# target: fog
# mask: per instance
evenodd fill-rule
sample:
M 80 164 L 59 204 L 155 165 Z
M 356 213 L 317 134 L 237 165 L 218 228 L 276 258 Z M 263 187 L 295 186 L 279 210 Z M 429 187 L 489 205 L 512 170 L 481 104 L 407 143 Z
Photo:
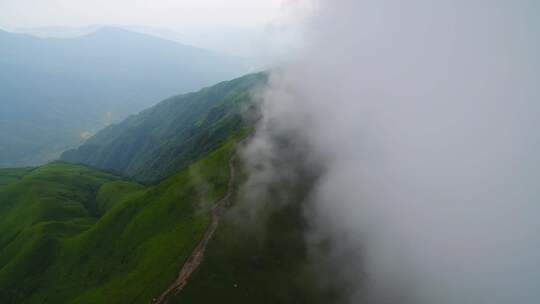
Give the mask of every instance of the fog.
M 313 257 L 334 270 L 335 279 L 349 285 L 349 303 L 475 303 L 538 303 L 540 299 L 540 205 L 540 122 L 539 5 L 533 1 L 469 1 L 313 0 L 313 15 L 295 25 L 304 34 L 303 49 L 294 63 L 273 72 L 268 90 L 264 94 L 263 117 L 249 151 L 266 151 L 262 153 L 245 153 L 250 162 L 276 158 L 270 134 L 295 135 L 306 142 L 305 160 L 324 169 L 312 195 L 314 207 L 306 212 L 312 228 L 305 240 L 312 242 L 325 238 L 333 239 L 334 248 L 323 256 L 314 249 Z M 268 174 L 258 173 L 259 177 L 284 178 L 274 171 L 288 167 L 282 163 L 279 167 L 266 166 Z

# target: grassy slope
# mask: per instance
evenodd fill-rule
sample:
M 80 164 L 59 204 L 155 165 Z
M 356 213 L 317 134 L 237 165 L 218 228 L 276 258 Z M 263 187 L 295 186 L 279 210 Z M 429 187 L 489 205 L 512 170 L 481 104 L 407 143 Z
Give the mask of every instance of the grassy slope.
M 52 261 L 60 246 L 60 238 L 86 230 L 95 220 L 95 208 L 94 194 L 101 184 L 118 179 L 116 177 L 80 166 L 74 166 L 58 163 L 39 168 L 24 176 L 21 180 L 14 182 L 0 190 L 0 212 L 3 218 L 0 224 L 0 302 L 9 303 L 11 298 L 17 298 L 20 293 L 27 292 L 39 284 L 39 275 Z
M 6 186 L 14 182 L 19 180 L 26 174 L 32 170 L 34 168 L 12 168 L 14 169 L 9 168 L 3 169 L 5 168 L 0 168 L 0 187 Z
M 280 188 L 279 193 L 287 193 L 286 198 L 276 192 L 275 196 L 271 193 L 261 202 L 246 201 L 236 194 L 233 207 L 226 212 L 214 237 L 210 242 L 203 262 L 181 293 L 177 295 L 172 303 L 218 303 L 225 299 L 230 303 L 259 303 L 263 304 L 288 303 L 294 304 L 335 303 L 339 302 L 339 290 L 334 286 L 321 286 L 315 275 L 313 265 L 309 263 L 308 249 L 305 240 L 306 224 L 303 218 L 303 207 L 311 182 L 308 176 L 302 185 L 273 185 Z M 243 182 L 239 179 L 237 189 L 245 190 L 238 186 Z M 254 205 L 265 206 L 257 209 Z
M 148 303 L 151 298 L 161 293 L 173 279 L 186 258 L 203 234 L 209 222 L 209 214 L 203 204 L 212 202 L 225 193 L 228 179 L 228 161 L 236 139 L 231 139 L 219 148 L 188 168 L 156 185 L 144 188 L 140 185 L 122 180 L 115 176 L 77 165 L 56 163 L 44 166 L 26 175 L 20 180 L 0 189 L 0 212 L 8 218 L 0 223 L 0 296 L 0 303 Z
M 153 186 L 148 187 L 81 166 L 58 163 L 45 166 L 33 171 L 1 172 L 0 183 L 0 212 L 8 220 L 0 222 L 0 303 L 148 303 L 152 297 L 159 295 L 172 281 L 186 258 L 200 239 L 210 221 L 207 206 L 225 193 L 228 176 L 228 159 L 235 143 L 245 132 L 232 139 L 226 139 L 242 126 L 237 106 L 249 100 L 247 89 L 265 77 L 259 74 L 230 82 L 226 82 L 193 95 L 184 106 L 205 103 L 196 114 L 178 106 L 184 101 L 172 99 L 101 133 L 80 149 L 66 154 L 72 161 L 104 161 L 103 168 L 113 169 L 106 164 L 126 165 L 118 170 L 144 181 L 153 181 L 164 176 L 172 176 Z M 205 259 L 181 294 L 174 299 L 174 303 L 211 303 L 227 301 L 237 303 L 336 303 L 336 291 L 318 286 L 308 260 L 302 204 L 309 187 L 308 181 L 303 185 L 274 185 L 289 195 L 284 203 L 279 195 L 267 197 L 265 202 L 244 202 L 236 198 L 234 208 L 228 210 L 209 245 Z M 263 206 L 255 216 L 248 204 Z M 121 157 L 128 155 L 129 163 L 121 164 Z M 172 173 L 190 164 L 188 168 L 178 173 Z
M 193 93 L 176 96 L 163 101 L 155 106 L 127 119 L 121 123 L 110 126 L 97 134 L 76 150 L 66 151 L 61 158 L 67 161 L 87 164 L 95 167 L 120 173 L 145 183 L 154 183 L 163 179 L 186 167 L 200 156 L 220 146 L 233 133 L 244 125 L 242 113 L 251 103 L 251 91 L 264 83 L 266 75 L 261 73 L 244 76 L 230 81 L 226 81 Z

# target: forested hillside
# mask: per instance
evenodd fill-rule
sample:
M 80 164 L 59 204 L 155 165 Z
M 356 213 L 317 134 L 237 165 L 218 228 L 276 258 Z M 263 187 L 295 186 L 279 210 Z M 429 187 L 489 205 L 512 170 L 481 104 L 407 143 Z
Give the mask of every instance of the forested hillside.
M 266 82 L 266 74 L 260 73 L 245 76 L 234 80 L 223 82 L 211 87 L 205 88 L 195 93 L 189 93 L 169 98 L 135 116 L 130 117 L 121 123 L 110 126 L 97 134 L 76 150 L 67 151 L 62 155 L 62 159 L 71 162 L 81 163 L 102 169 L 113 171 L 136 179 L 142 182 L 155 182 L 183 168 L 202 154 L 216 148 L 223 143 L 232 131 L 241 127 L 244 123 L 247 114 L 254 105 L 251 101 L 253 95 Z

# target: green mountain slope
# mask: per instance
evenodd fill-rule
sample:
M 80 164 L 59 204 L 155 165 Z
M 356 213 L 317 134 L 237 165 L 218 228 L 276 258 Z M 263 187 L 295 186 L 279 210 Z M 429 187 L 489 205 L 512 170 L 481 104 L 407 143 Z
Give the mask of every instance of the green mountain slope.
M 93 153 L 120 161 L 129 155 L 129 164 L 135 168 L 141 168 L 135 176 L 142 180 L 160 181 L 151 186 L 145 186 L 112 174 L 77 164 L 58 162 L 37 168 L 0 170 L 0 213 L 4 217 L 0 224 L 0 303 L 147 303 L 165 289 L 203 235 L 210 221 L 210 205 L 226 193 L 229 175 L 229 159 L 238 140 L 246 135 L 248 129 L 240 117 L 252 105 L 250 91 L 266 80 L 264 74 L 255 74 L 228 82 L 224 82 L 200 92 L 180 96 L 166 101 L 100 133 L 80 149 L 65 154 L 77 155 L 93 143 L 102 143 Z M 127 175 L 132 171 L 116 170 Z M 130 151 L 127 143 L 134 139 Z M 105 168 L 110 171 L 118 168 Z
M 240 162 L 237 166 L 243 178 L 237 180 L 232 206 L 227 209 L 213 238 L 208 245 L 204 261 L 192 276 L 183 290 L 170 300 L 170 304 L 215 303 L 227 298 L 227 303 L 248 304 L 252 303 L 269 304 L 315 304 L 344 303 L 342 296 L 346 285 L 336 280 L 330 281 L 320 277 L 331 273 L 319 266 L 313 263 L 314 246 L 318 246 L 317 251 L 330 245 L 318 241 L 306 242 L 306 238 L 309 228 L 305 218 L 309 205 L 309 193 L 316 179 L 316 174 L 310 171 L 302 172 L 298 170 L 299 178 L 287 181 L 266 181 L 269 190 L 263 197 L 243 194 L 252 191 L 244 179 L 249 175 Z
M 0 168 L 0 187 L 6 186 L 14 182 L 19 180 L 26 174 L 32 170 L 34 168 Z
M 254 74 L 210 87 L 199 92 L 175 97 L 102 131 L 77 150 L 66 152 L 63 158 L 72 162 L 82 162 L 106 171 L 62 161 L 37 168 L 0 170 L 0 213 L 4 217 L 0 224 L 0 303 L 147 303 L 159 296 L 175 281 L 176 276 L 207 230 L 211 221 L 210 207 L 227 192 L 229 180 L 229 161 L 238 142 L 252 130 L 252 122 L 242 120 L 242 116 L 254 108 L 250 92 L 266 82 L 265 74 Z M 313 244 L 306 244 L 305 235 L 308 229 L 304 216 L 308 193 L 316 177 L 312 167 L 292 182 L 274 181 L 265 197 L 246 200 L 244 182 L 248 175 L 240 158 L 236 158 L 234 194 L 206 248 L 205 257 L 180 293 L 169 298 L 170 303 L 214 303 L 218 302 L 251 303 L 338 303 L 341 285 L 336 281 L 322 286 L 310 261 L 309 250 L 313 250 Z M 289 164 L 295 164 L 294 158 L 277 160 Z M 115 172 L 138 179 L 123 178 L 109 172 Z M 289 149 L 285 139 L 283 149 Z
M 260 73 L 245 76 L 231 81 L 223 82 L 195 93 L 181 95 L 167 99 L 155 106 L 127 119 L 121 123 L 110 126 L 97 134 L 77 149 L 65 152 L 61 158 L 66 161 L 85 164 L 98 168 L 113 171 L 133 178 L 141 182 L 156 182 L 185 167 L 199 156 L 214 149 L 224 142 L 232 131 L 243 125 L 242 112 L 250 106 L 251 92 L 266 82 L 266 74 Z
M 0 303 L 149 303 L 154 296 L 159 295 L 174 278 L 178 270 L 204 233 L 210 218 L 208 207 L 226 192 L 229 171 L 228 162 L 237 141 L 244 133 L 238 133 L 237 137 L 231 138 L 215 150 L 187 168 L 154 186 L 147 187 L 83 166 L 64 163 L 54 163 L 38 168 L 0 189 L 0 213 L 4 216 L 0 226 Z

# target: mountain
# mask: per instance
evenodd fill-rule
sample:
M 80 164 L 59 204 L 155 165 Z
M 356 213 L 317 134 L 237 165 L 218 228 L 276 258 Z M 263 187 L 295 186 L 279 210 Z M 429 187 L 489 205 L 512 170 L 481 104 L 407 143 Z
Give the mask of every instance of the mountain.
M 129 178 L 82 165 L 60 161 L 34 168 L 0 169 L 0 211 L 3 219 L 0 223 L 0 303 L 147 303 L 166 289 L 196 245 L 203 236 L 212 219 L 212 207 L 230 188 L 230 159 L 238 142 L 247 135 L 250 125 L 241 119 L 254 105 L 252 93 L 266 81 L 266 74 L 259 73 L 220 83 L 197 92 L 171 98 L 97 134 L 89 143 L 103 143 L 96 155 L 108 155 L 119 160 L 126 151 L 134 154 L 129 163 L 137 168 L 144 168 L 145 175 L 162 177 L 152 185 L 143 185 Z M 125 143 L 128 137 L 135 137 L 134 144 L 139 143 L 141 149 L 131 146 L 132 152 Z M 146 157 L 157 157 L 157 161 L 146 167 Z M 164 161 L 172 161 L 166 167 L 159 166 Z M 116 149 L 115 142 L 126 149 Z M 147 150 L 149 146 L 161 148 Z M 144 180 L 146 176 L 136 175 Z
M 232 303 L 303 303 L 308 304 L 339 303 L 339 281 L 319 284 L 320 271 L 310 263 L 309 249 L 304 236 L 309 228 L 303 219 L 308 195 L 315 180 L 309 171 L 298 178 L 299 183 L 276 181 L 268 185 L 270 190 L 262 196 L 247 195 L 251 190 L 245 182 L 250 173 L 240 157 L 235 157 L 237 148 L 247 141 L 259 114 L 254 92 L 266 83 L 266 74 L 259 73 L 224 82 L 197 92 L 171 98 L 99 133 L 78 149 L 63 154 L 71 163 L 60 161 L 34 168 L 0 169 L 0 303 L 12 304 L 55 303 L 212 303 L 225 300 Z M 100 169 L 74 163 L 77 159 L 97 165 Z M 275 159 L 289 165 L 295 165 L 288 159 Z M 183 285 L 181 292 L 167 292 Z M 288 149 L 286 139 L 281 146 Z M 184 270 L 190 273 L 185 280 Z
M 169 98 L 150 108 L 118 124 L 114 124 L 104 129 L 88 140 L 79 148 L 63 153 L 61 159 L 66 161 L 83 164 L 131 177 L 141 182 L 155 182 L 185 167 L 199 155 L 216 148 L 226 139 L 231 130 L 238 129 L 242 124 L 246 108 L 253 106 L 250 102 L 252 92 L 266 83 L 266 76 L 263 72 L 220 83 L 194 93 L 184 94 Z
M 6 186 L 14 182 L 19 180 L 28 172 L 34 169 L 32 168 L 0 168 L 0 187 Z
M 45 38 L 75 38 L 75 37 L 87 35 L 98 30 L 105 26 L 101 25 L 89 25 L 87 26 L 76 27 L 58 26 L 53 26 L 31 27 L 23 27 L 12 29 L 12 32 L 17 33 L 25 34 L 29 34 L 36 37 Z
M 243 61 L 238 58 L 212 52 L 147 35 L 110 27 L 106 27 L 87 35 L 68 39 L 48 38 L 44 39 L 31 36 L 0 31 L 0 120 L 0 167 L 37 165 L 58 157 L 62 151 L 76 146 L 103 127 L 150 106 L 156 102 L 174 94 L 195 90 L 223 79 L 235 77 L 245 72 Z
M 155 186 L 147 187 L 111 174 L 78 165 L 57 162 L 40 167 L 24 174 L 20 179 L 0 188 L 0 209 L 3 219 L 0 225 L 0 302 L 5 304 L 18 303 L 149 303 L 152 298 L 161 293 L 174 278 L 178 270 L 202 236 L 211 219 L 207 205 L 223 195 L 227 188 L 228 168 L 228 159 L 234 146 L 234 138 L 231 141 L 181 172 L 174 175 Z M 192 177 L 191 171 L 199 172 L 198 178 L 209 182 L 206 188 L 202 189 L 197 179 Z
M 240 56 L 244 58 L 249 58 L 260 51 L 260 47 L 264 44 L 263 37 L 268 36 L 268 30 L 263 26 L 252 26 L 248 27 L 234 26 L 197 25 L 191 26 L 186 26 L 172 29 L 168 28 L 136 25 L 97 25 L 92 25 L 77 27 L 53 26 L 22 28 L 15 28 L 13 32 L 28 34 L 38 37 L 45 38 L 72 38 L 89 34 L 104 27 L 114 27 L 145 34 L 173 41 L 223 53 Z

